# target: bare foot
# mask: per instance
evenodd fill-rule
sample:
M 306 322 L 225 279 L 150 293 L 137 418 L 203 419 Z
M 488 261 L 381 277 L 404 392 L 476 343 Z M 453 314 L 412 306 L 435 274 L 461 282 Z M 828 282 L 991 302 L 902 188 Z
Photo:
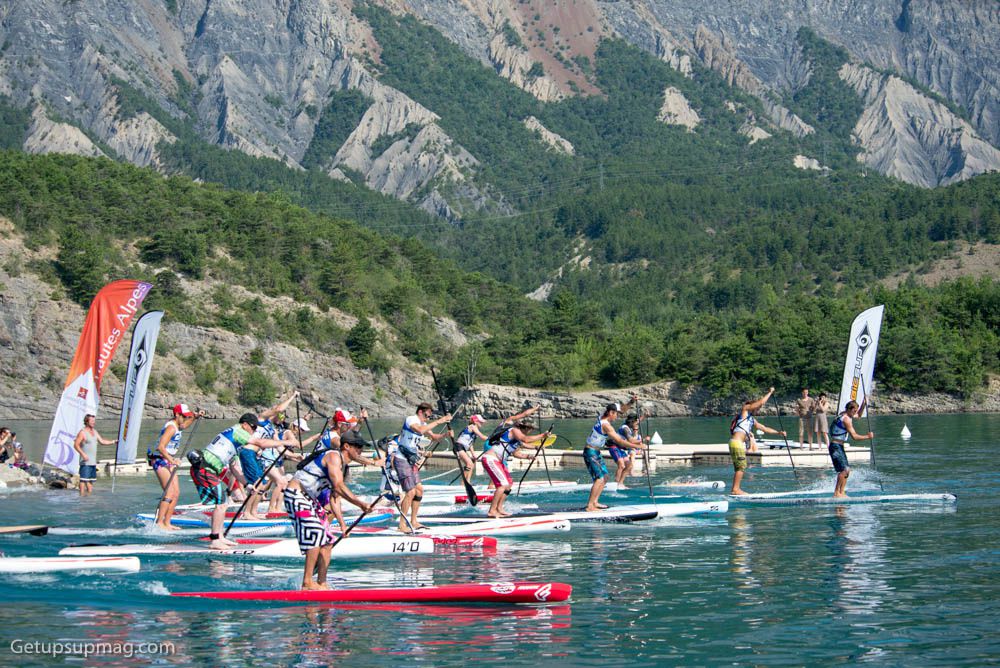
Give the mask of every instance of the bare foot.
M 321 583 L 316 584 L 316 589 L 319 590 L 328 590 L 330 589 L 329 585 L 325 582 Z
M 740 489 L 735 489 L 737 490 L 732 490 L 729 495 L 747 495 L 748 493 Z
M 311 581 L 308 582 L 304 581 L 301 588 L 303 590 L 319 590 L 321 586 Z
M 413 533 L 411 529 L 406 525 L 404 523 L 400 523 L 398 526 L 398 530 L 402 533 L 407 534 L 411 534 Z
M 425 525 L 418 523 L 413 526 L 414 531 L 426 530 L 430 528 Z
M 234 545 L 228 541 L 221 539 L 210 541 L 209 545 L 209 549 L 216 550 L 224 550 L 231 549 Z
M 501 514 L 487 514 L 487 517 L 498 519 L 503 517 L 503 515 Z
M 833 496 L 833 498 L 846 498 L 849 496 L 845 493 L 843 493 L 837 494 L 836 492 Z

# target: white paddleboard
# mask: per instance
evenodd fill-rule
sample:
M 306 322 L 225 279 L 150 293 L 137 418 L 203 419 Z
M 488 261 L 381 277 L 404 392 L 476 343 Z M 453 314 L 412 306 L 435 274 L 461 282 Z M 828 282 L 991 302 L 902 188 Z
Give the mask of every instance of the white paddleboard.
M 103 557 L 99 556 L 81 557 L 63 556 L 59 557 L 18 557 L 0 558 L 0 573 L 40 573 L 80 571 L 102 571 L 135 572 L 140 571 L 140 562 L 138 558 L 133 556 L 125 557 Z
M 728 495 L 727 499 L 734 504 L 739 505 L 749 504 L 768 505 L 833 505 L 887 503 L 898 502 L 921 503 L 956 503 L 957 497 L 951 493 L 895 494 L 851 495 L 845 497 L 834 498 L 830 492 L 825 492 L 820 495 L 816 493 L 786 493 L 764 494 Z
M 191 555 L 208 556 L 228 556 L 241 558 L 274 559 L 303 559 L 296 540 L 283 540 L 254 540 L 240 541 L 238 546 L 224 550 L 212 550 L 205 541 L 199 544 L 143 544 L 121 545 L 96 545 L 74 546 L 65 548 L 58 554 L 67 556 L 130 555 L 185 556 Z M 333 559 L 410 556 L 418 554 L 430 554 L 434 552 L 434 542 L 432 538 L 418 536 L 414 537 L 376 536 L 362 534 L 358 536 L 351 535 L 339 542 L 331 553 Z

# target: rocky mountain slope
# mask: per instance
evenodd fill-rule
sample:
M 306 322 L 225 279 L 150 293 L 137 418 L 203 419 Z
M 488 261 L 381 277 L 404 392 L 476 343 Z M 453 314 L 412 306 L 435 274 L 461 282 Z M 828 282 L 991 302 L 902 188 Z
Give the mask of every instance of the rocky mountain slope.
M 480 176 L 482 158 L 453 140 L 438 122 L 440 113 L 379 82 L 381 44 L 350 0 L 263 2 L 259 0 L 43 0 L 0 6 L 0 92 L 33 112 L 35 121 L 24 143 L 25 150 L 111 154 L 139 165 L 161 166 L 157 147 L 189 131 L 206 141 L 252 155 L 278 159 L 297 170 L 308 157 L 336 179 L 358 179 L 372 189 L 406 200 L 452 221 L 483 207 L 509 214 L 503 195 Z M 864 125 L 855 134 L 860 159 L 883 174 L 928 187 L 1000 168 L 993 146 L 1000 142 L 1000 8 L 988 0 L 913 3 L 908 0 L 759 2 L 540 0 L 381 0 L 378 4 L 427 22 L 481 63 L 547 105 L 580 95 L 602 95 L 592 73 L 598 45 L 606 37 L 621 37 L 660 58 L 688 77 L 698 77 L 694 64 L 719 72 L 729 84 L 759 99 L 766 117 L 748 122 L 741 134 L 759 142 L 780 129 L 802 139 L 815 129 L 795 112 L 790 98 L 810 81 L 812 66 L 795 39 L 803 25 L 850 51 L 854 68 L 870 66 L 903 76 L 922 87 L 890 83 L 874 93 L 860 83 L 854 89 L 868 104 Z M 313 146 L 325 115 L 342 114 L 337 95 L 349 90 L 361 94 L 365 106 L 352 131 L 318 154 Z M 703 112 L 672 92 L 664 103 L 687 127 Z M 923 124 L 929 112 L 940 129 L 905 133 L 900 126 Z M 929 97 L 932 91 L 966 111 L 968 122 Z M 539 130 L 539 140 L 553 144 L 550 136 Z M 888 139 L 883 126 L 895 127 Z

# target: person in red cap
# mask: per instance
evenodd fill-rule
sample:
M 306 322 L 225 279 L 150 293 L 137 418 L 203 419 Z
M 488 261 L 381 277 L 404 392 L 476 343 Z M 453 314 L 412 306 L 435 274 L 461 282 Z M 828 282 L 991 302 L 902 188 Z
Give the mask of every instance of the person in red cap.
M 174 471 L 181 461 L 178 457 L 183 433 L 198 417 L 202 417 L 204 413 L 194 413 L 187 404 L 180 403 L 173 406 L 171 419 L 166 422 L 162 428 L 155 445 L 147 450 L 147 462 L 152 468 L 161 486 L 163 493 L 157 510 L 156 525 L 163 530 L 172 530 L 176 528 L 171 525 L 171 520 L 179 495 L 179 484 Z

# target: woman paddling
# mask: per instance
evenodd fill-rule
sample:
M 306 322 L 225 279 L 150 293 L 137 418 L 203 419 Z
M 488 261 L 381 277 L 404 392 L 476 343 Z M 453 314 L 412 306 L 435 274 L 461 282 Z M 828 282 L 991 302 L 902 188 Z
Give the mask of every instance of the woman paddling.
M 741 410 L 732 421 L 730 427 L 730 439 L 728 445 L 734 469 L 734 475 L 730 495 L 742 495 L 747 494 L 741 488 L 741 481 L 748 466 L 746 446 L 747 442 L 753 443 L 753 432 L 755 427 L 765 433 L 786 435 L 786 431 L 780 431 L 770 428 L 756 420 L 753 414 L 766 404 L 774 391 L 774 387 L 770 387 L 764 396 L 754 401 L 749 400 L 743 403 Z
M 198 417 L 202 417 L 205 413 L 195 414 L 186 404 L 180 403 L 172 407 L 172 418 L 166 422 L 162 428 L 155 446 L 147 450 L 147 460 L 163 489 L 163 494 L 156 513 L 156 526 L 164 530 L 174 530 L 171 521 L 179 496 L 179 483 L 174 471 L 180 463 L 178 457 L 183 431 L 192 425 Z
M 544 438 L 546 434 L 527 435 L 535 428 L 531 423 L 522 421 L 504 431 L 495 445 L 482 456 L 481 461 L 485 470 L 495 486 L 495 490 L 489 511 L 487 516 L 497 518 L 507 517 L 511 514 L 504 511 L 504 503 L 512 488 L 512 479 L 506 463 L 511 457 L 519 459 L 531 459 L 534 455 L 534 451 L 526 446 L 537 443 Z

